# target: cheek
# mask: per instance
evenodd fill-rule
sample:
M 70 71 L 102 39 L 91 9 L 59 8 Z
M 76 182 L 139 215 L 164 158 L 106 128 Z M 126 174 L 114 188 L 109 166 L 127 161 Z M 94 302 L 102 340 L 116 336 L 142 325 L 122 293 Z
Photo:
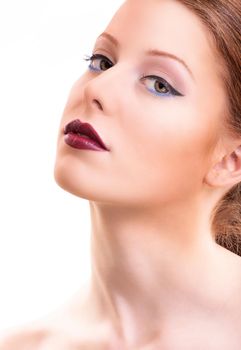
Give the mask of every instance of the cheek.
M 163 198 L 170 199 L 178 196 L 182 197 L 199 190 L 208 167 L 210 150 L 214 140 L 212 127 L 200 119 L 193 117 L 194 113 L 190 115 L 190 110 L 188 114 L 182 116 L 180 112 L 172 115 L 167 111 L 164 118 L 149 117 L 150 122 L 147 124 L 146 119 L 135 125 L 129 126 L 128 132 L 125 136 L 131 141 L 126 143 L 128 147 L 122 160 L 125 164 L 122 169 L 128 169 L 128 178 L 130 181 L 130 186 L 134 184 L 136 191 L 140 191 L 147 198 Z

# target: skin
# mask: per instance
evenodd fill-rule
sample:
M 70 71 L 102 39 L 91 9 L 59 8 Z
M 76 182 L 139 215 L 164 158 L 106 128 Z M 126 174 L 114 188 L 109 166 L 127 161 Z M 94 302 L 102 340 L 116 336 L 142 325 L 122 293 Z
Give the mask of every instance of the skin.
M 92 274 L 90 282 L 68 305 L 64 315 L 60 313 L 49 324 L 61 325 L 73 335 L 79 334 L 79 344 L 85 344 L 82 349 L 101 349 L 125 349 L 152 350 L 159 346 L 165 350 L 198 349 L 239 349 L 241 340 L 239 336 L 241 316 L 239 312 L 241 287 L 240 280 L 241 270 L 240 257 L 216 244 L 211 229 L 210 216 L 214 206 L 224 193 L 235 184 L 241 181 L 241 140 L 232 138 L 223 128 L 223 113 L 228 103 L 220 76 L 216 53 L 206 29 L 195 15 L 175 0 L 126 0 L 104 30 L 119 40 L 118 48 L 105 37 L 98 38 L 92 52 L 104 55 L 112 62 L 112 66 L 98 71 L 88 70 L 74 83 L 69 95 L 60 124 L 54 173 L 56 182 L 65 190 L 89 201 L 91 217 L 91 234 Z M 89 123 L 94 127 L 111 151 L 105 152 L 73 149 L 64 142 L 63 129 L 66 124 L 76 118 Z M 151 79 L 141 80 L 142 75 L 158 75 L 184 96 L 168 96 L 168 90 L 163 90 L 159 96 L 153 93 L 155 84 Z M 150 57 L 144 54 L 147 49 L 158 49 L 174 54 L 185 61 L 192 73 L 174 59 L 160 57 Z M 60 349 L 60 344 L 49 342 L 49 349 Z M 100 60 L 94 60 L 95 67 L 100 67 Z M 93 344 L 94 336 L 98 345 Z

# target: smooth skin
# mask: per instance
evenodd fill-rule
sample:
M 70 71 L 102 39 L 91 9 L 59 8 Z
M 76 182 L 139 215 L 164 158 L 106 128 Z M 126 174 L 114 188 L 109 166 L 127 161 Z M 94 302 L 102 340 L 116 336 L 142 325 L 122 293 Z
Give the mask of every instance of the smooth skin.
M 18 345 L 25 343 L 41 329 L 46 329 L 45 341 L 39 341 L 39 348 L 45 350 L 77 349 L 142 350 L 192 350 L 196 349 L 219 350 L 239 350 L 241 342 L 241 261 L 239 256 L 216 244 L 211 228 L 210 214 L 217 202 L 232 186 L 241 181 L 241 139 L 234 139 L 225 131 L 223 120 L 227 104 L 227 99 L 220 75 L 221 64 L 206 28 L 195 14 L 175 0 L 126 0 L 106 27 L 105 32 L 116 38 L 115 42 L 105 35 L 97 38 L 93 52 L 107 57 L 92 60 L 91 66 L 73 85 L 64 110 L 59 129 L 54 174 L 56 182 L 65 190 L 89 201 L 91 217 L 92 278 L 89 284 L 75 296 L 65 308 L 40 326 L 34 326 Z M 95 128 L 111 151 L 105 152 L 73 149 L 64 142 L 63 128 L 66 124 L 76 118 L 89 123 Z M 189 69 L 175 59 L 157 55 L 151 56 L 145 53 L 150 50 L 160 50 L 173 54 L 185 62 Z M 169 89 L 158 80 L 153 80 L 153 75 L 163 78 L 178 94 L 173 96 Z M 28 349 L 37 349 L 36 344 Z M 77 230 L 79 225 L 76 217 Z

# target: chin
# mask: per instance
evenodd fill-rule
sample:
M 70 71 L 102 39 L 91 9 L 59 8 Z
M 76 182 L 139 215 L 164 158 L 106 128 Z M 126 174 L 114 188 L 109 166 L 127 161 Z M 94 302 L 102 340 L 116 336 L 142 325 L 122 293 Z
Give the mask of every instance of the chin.
M 84 169 L 80 170 L 79 167 L 76 171 L 76 164 L 70 164 L 70 162 L 65 162 L 66 158 L 60 159 L 57 158 L 55 162 L 53 174 L 54 179 L 57 185 L 64 190 L 80 198 L 93 201 L 98 201 L 102 202 L 103 198 L 103 190 L 99 190 L 102 188 L 101 184 L 97 183 L 93 177 L 92 181 L 90 174 L 84 174 Z

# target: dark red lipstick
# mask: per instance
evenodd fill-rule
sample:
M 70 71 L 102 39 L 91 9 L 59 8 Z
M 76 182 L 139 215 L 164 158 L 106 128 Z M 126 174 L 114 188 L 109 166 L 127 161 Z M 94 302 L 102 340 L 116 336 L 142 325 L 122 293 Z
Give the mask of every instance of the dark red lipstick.
M 109 150 L 100 137 L 94 128 L 88 123 L 82 123 L 79 119 L 75 119 L 66 125 L 64 129 L 64 133 L 65 135 L 64 139 L 66 143 L 70 146 L 74 148 L 81 149 L 86 149 L 98 151 L 109 151 Z

